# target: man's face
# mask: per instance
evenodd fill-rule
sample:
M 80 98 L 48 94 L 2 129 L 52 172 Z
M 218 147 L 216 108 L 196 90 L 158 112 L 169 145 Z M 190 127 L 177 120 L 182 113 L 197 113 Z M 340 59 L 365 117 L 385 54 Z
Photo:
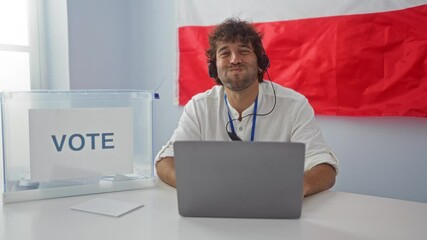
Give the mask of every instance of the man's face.
M 216 60 L 216 64 L 219 78 L 224 86 L 234 91 L 241 91 L 252 85 L 253 83 L 258 81 L 257 74 L 258 76 L 258 64 L 256 55 L 251 43 L 246 44 L 238 41 L 235 42 L 217 42 Z

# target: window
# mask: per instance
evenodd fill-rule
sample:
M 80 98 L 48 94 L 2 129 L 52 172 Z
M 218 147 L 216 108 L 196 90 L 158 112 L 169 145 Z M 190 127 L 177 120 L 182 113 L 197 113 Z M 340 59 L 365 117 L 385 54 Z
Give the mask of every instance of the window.
M 36 1 L 32 0 L 0 0 L 0 90 L 29 90 L 35 88 L 39 88 L 40 84 L 40 76 L 38 51 L 37 14 Z

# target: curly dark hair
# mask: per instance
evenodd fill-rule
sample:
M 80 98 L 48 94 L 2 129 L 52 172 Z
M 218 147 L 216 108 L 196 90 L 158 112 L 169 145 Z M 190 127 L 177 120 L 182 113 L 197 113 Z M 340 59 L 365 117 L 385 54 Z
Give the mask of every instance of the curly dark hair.
M 246 21 L 234 18 L 229 18 L 214 28 L 211 32 L 209 36 L 209 47 L 206 51 L 207 60 L 208 64 L 214 67 L 216 72 L 216 59 L 217 43 L 221 41 L 222 42 L 232 42 L 239 41 L 246 44 L 251 43 L 257 58 L 259 65 L 261 57 L 265 54 L 262 42 L 263 33 L 257 32 L 254 26 L 247 22 Z M 261 82 L 263 81 L 263 77 L 265 70 L 262 70 L 258 75 L 258 81 Z M 220 85 L 222 85 L 221 81 L 215 73 L 215 82 Z

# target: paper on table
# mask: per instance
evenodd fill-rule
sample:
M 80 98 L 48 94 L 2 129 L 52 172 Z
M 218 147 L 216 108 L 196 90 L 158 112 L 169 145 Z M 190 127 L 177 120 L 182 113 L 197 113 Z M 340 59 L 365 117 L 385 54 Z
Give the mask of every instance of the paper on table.
M 127 213 L 144 206 L 143 204 L 127 202 L 123 201 L 109 199 L 101 198 L 96 198 L 86 202 L 70 207 L 73 210 L 77 210 L 105 215 L 110 216 L 119 217 Z

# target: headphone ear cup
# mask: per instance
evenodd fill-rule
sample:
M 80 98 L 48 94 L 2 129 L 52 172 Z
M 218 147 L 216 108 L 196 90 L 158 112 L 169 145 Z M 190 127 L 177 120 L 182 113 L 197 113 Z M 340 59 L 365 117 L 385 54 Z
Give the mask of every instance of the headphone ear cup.
M 216 79 L 217 77 L 217 69 L 215 64 L 211 62 L 209 62 L 208 67 L 208 69 L 209 77 L 212 78 Z
M 263 54 L 260 58 L 258 62 L 259 62 L 259 67 L 262 71 L 266 71 L 269 67 L 270 66 L 270 62 L 269 57 L 265 54 Z

